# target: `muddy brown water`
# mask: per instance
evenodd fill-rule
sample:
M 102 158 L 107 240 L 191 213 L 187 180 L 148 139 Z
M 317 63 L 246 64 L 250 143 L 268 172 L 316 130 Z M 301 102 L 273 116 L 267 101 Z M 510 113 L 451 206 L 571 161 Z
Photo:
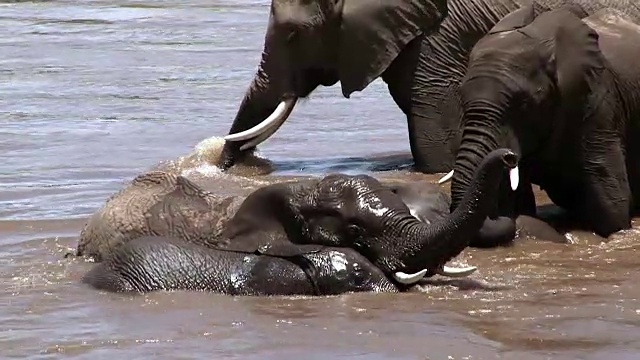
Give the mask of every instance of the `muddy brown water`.
M 379 80 L 350 100 L 343 99 L 338 88 L 322 88 L 295 110 L 290 120 L 261 149 L 261 156 L 272 161 L 275 172 L 267 176 L 224 175 L 208 164 L 220 148 L 220 136 L 226 132 L 259 59 L 269 7 L 266 0 L 189 1 L 66 1 L 36 2 L 9 1 L 0 3 L 0 283 L 0 354 L 2 358 L 144 359 L 149 358 L 192 359 L 230 358 L 249 359 L 305 358 L 310 359 L 638 359 L 640 348 L 640 289 L 637 285 L 640 233 L 632 228 L 606 241 L 579 230 L 568 234 L 572 244 L 557 244 L 538 239 L 520 239 L 513 248 L 465 251 L 456 261 L 479 266 L 481 270 L 465 281 L 436 280 L 408 294 L 352 294 L 322 298 L 247 298 L 183 292 L 128 296 L 98 292 L 78 283 L 90 262 L 63 259 L 63 254 L 74 247 L 84 220 L 112 194 L 139 173 L 158 167 L 188 175 L 220 193 L 244 193 L 257 186 L 294 176 L 307 177 L 329 172 L 372 173 L 380 177 L 434 181 L 436 177 L 382 169 L 409 164 L 406 127 L 402 116 Z

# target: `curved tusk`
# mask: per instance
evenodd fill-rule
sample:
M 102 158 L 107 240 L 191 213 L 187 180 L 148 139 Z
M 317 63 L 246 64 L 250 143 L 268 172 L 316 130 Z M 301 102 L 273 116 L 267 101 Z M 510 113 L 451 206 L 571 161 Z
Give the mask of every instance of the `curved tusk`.
M 510 169 L 509 174 L 511 188 L 514 192 L 518 187 L 519 183 L 519 173 L 518 166 L 514 167 L 515 168 Z
M 477 271 L 477 267 L 473 266 L 464 267 L 456 268 L 447 266 L 443 266 L 443 268 L 437 271 L 437 274 L 448 277 L 455 278 L 467 277 Z
M 281 126 L 288 117 L 297 102 L 297 98 L 288 98 L 290 99 L 283 100 L 276 108 L 272 114 L 259 124 L 254 127 L 238 133 L 228 135 L 224 137 L 224 141 L 239 141 L 252 139 L 268 131 L 275 126 Z
M 415 283 L 422 279 L 424 277 L 428 270 L 424 269 L 414 274 L 407 274 L 403 272 L 396 272 L 393 276 L 395 280 L 402 284 L 407 284 L 407 285 Z
M 447 182 L 453 177 L 454 171 L 455 170 L 451 170 L 451 171 L 442 177 L 438 182 L 440 184 Z
M 250 140 L 244 144 L 240 147 L 240 151 L 244 151 L 250 148 L 258 145 L 265 141 L 269 138 L 282 126 L 289 116 L 289 115 L 293 109 L 293 105 L 288 112 L 281 117 L 281 120 L 276 123 L 267 130 L 260 135 Z

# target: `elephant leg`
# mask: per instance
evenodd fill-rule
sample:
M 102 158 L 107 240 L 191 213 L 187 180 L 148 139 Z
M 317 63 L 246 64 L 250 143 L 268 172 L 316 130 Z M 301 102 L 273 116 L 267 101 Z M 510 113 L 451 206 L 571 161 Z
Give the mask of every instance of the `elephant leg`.
M 458 82 L 452 81 L 451 70 L 428 77 L 424 74 L 434 71 L 431 44 L 426 36 L 420 36 L 408 44 L 382 75 L 382 79 L 387 83 L 391 96 L 406 116 L 410 148 L 416 171 L 430 174 L 451 171 L 455 159 L 459 122 L 457 88 Z M 434 116 L 441 111 L 445 113 Z
M 121 246 L 102 262 L 97 264 L 83 277 L 82 281 L 98 289 L 116 292 L 134 292 L 143 293 L 161 290 L 185 290 L 206 291 L 231 295 L 312 295 L 316 293 L 309 282 L 306 274 L 296 265 L 284 259 L 273 257 L 218 250 L 174 238 L 149 236 L 135 239 Z
M 97 264 L 83 277 L 82 282 L 90 285 L 97 289 L 115 292 L 135 292 L 142 293 L 161 290 L 199 290 L 223 293 L 242 294 L 230 279 L 232 273 L 236 273 L 243 264 L 242 255 L 231 253 L 227 256 L 222 256 L 223 253 L 179 239 L 163 237 L 147 236 L 134 239 L 120 246 L 101 262 Z
M 584 204 L 577 210 L 585 224 L 601 236 L 606 237 L 617 231 L 631 227 L 630 216 L 632 199 L 622 147 L 619 139 L 599 138 L 596 140 L 588 141 L 585 147 L 589 151 L 585 157 L 584 169 L 585 175 L 583 200 Z

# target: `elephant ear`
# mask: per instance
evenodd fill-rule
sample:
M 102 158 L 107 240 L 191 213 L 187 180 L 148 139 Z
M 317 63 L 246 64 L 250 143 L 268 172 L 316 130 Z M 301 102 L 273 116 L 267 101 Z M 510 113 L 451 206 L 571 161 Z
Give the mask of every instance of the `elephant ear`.
M 605 60 L 598 43 L 599 37 L 596 31 L 591 28 L 573 13 L 567 11 L 565 16 L 559 19 L 559 24 L 554 37 L 554 49 L 551 62 L 555 62 L 555 71 L 557 86 L 560 93 L 563 108 L 571 111 L 584 108 L 584 103 L 593 86 L 598 82 L 599 75 L 605 67 Z
M 550 9 L 535 2 L 530 4 L 513 11 L 501 19 L 488 33 L 488 35 L 511 31 L 524 27 L 532 23 L 538 15 Z
M 342 88 L 343 95 L 348 98 L 353 91 L 361 91 L 375 79 L 381 75 L 409 42 L 421 34 L 429 32 L 438 27 L 447 15 L 447 7 L 446 0 L 414 0 L 378 1 L 344 0 L 341 17 L 341 27 L 339 35 L 338 62 L 339 76 Z

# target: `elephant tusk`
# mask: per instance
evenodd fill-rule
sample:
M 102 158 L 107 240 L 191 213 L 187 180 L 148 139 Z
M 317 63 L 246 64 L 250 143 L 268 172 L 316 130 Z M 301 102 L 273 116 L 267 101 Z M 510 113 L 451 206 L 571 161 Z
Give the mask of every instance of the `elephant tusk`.
M 273 135 L 282 125 L 285 121 L 289 114 L 283 117 L 283 120 L 279 122 L 264 132 L 260 135 L 248 141 L 240 147 L 240 151 L 244 151 L 250 148 L 258 145 L 265 141 Z
M 517 166 L 515 167 L 509 171 L 510 183 L 512 190 L 514 191 L 518 188 L 519 184 L 519 170 Z M 452 170 L 441 178 L 438 182 L 440 184 L 447 182 L 453 177 L 454 171 L 455 170 Z
M 451 171 L 442 177 L 438 182 L 440 184 L 447 182 L 452 179 L 452 178 L 454 174 L 454 170 L 451 170 Z
M 395 280 L 402 284 L 406 284 L 408 285 L 416 283 L 424 277 L 428 270 L 424 269 L 414 274 L 407 274 L 403 272 L 397 272 L 393 275 Z
M 286 120 L 293 109 L 297 101 L 297 98 L 291 98 L 282 101 L 271 115 L 259 124 L 247 130 L 237 133 L 228 135 L 224 137 L 224 141 L 241 141 L 255 138 L 264 133 L 268 132 L 273 127 L 280 127 Z M 263 141 L 267 139 L 264 137 Z
M 446 266 L 442 266 L 444 267 L 437 271 L 437 274 L 448 277 L 455 278 L 467 277 L 477 271 L 477 267 L 473 266 L 463 267 L 457 268 Z
M 517 166 L 509 170 L 509 172 L 510 184 L 513 191 L 514 191 L 518 188 L 519 182 L 519 173 L 518 166 Z

